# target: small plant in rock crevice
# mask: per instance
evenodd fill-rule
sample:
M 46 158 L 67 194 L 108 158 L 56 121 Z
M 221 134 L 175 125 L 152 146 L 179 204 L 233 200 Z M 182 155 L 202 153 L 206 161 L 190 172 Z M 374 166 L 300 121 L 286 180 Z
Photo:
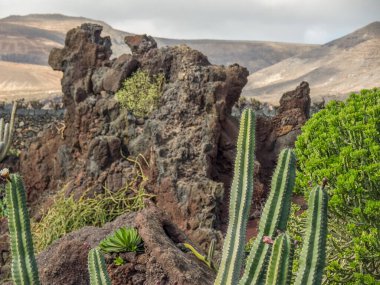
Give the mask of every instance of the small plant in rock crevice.
M 165 79 L 164 75 L 160 73 L 160 74 L 151 77 L 146 71 L 138 70 L 130 77 L 125 80 L 121 89 L 115 93 L 115 97 L 120 103 L 123 108 L 125 108 L 132 113 L 137 117 L 143 117 L 147 116 L 157 107 L 158 101 L 161 95 L 163 86 Z
M 120 266 L 125 264 L 125 263 L 124 259 L 119 256 L 118 256 L 114 259 L 113 263 L 117 266 Z
M 142 240 L 138 233 L 136 229 L 131 227 L 127 228 L 123 227 L 117 230 L 111 235 L 105 238 L 99 243 L 99 247 L 103 252 L 108 253 L 131 252 L 136 252 L 140 250 L 142 245 Z

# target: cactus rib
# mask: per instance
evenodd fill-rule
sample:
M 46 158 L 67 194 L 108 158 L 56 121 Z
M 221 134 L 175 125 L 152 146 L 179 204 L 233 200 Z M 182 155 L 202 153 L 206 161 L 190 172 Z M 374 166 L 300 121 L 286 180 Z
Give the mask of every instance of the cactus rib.
M 11 114 L 10 122 L 4 125 L 4 118 L 0 118 L 0 162 L 4 159 L 8 152 L 12 141 L 13 132 L 14 128 L 15 117 L 17 108 L 17 102 L 15 101 L 13 105 L 12 111 Z
M 34 254 L 33 245 L 30 228 L 30 223 L 26 203 L 26 197 L 22 179 L 18 174 L 11 174 L 6 187 L 6 195 L 8 210 L 9 211 L 8 218 L 10 237 L 10 241 L 12 257 L 12 278 L 16 285 L 36 285 L 40 284 L 38 274 L 38 270 Z
M 289 285 L 291 281 L 293 260 L 293 251 L 294 247 L 291 238 L 286 234 L 282 234 L 277 237 L 273 245 L 272 253 L 270 259 L 267 272 L 266 281 L 265 285 L 274 285 L 272 284 L 281 285 Z
M 239 284 L 243 285 L 256 284 L 260 284 L 264 282 L 267 262 L 271 251 L 271 248 L 261 241 L 265 235 L 273 238 L 278 230 L 285 231 L 289 214 L 291 202 L 291 196 L 295 180 L 295 161 L 296 161 L 294 153 L 291 149 L 285 149 L 280 152 L 277 166 L 272 179 L 271 190 L 262 214 L 259 225 L 259 233 L 253 245 L 247 260 L 245 272 Z
M 317 186 L 310 192 L 309 203 L 308 218 L 304 243 L 301 252 L 297 275 L 294 285 L 300 285 L 305 284 L 312 285 L 321 284 L 325 262 L 325 250 L 327 234 L 327 217 L 328 197 L 326 191 L 321 186 Z
M 229 224 L 223 247 L 223 253 L 217 277 L 214 284 L 218 285 L 231 284 L 237 284 L 239 277 L 243 259 L 242 257 L 244 248 L 246 229 L 253 192 L 254 159 L 255 143 L 255 116 L 253 110 L 247 109 L 243 111 L 240 123 L 239 135 L 237 145 L 237 154 L 235 162 L 234 175 L 230 193 L 229 216 Z
M 90 276 L 90 284 L 93 285 L 111 285 L 110 277 L 109 276 L 107 272 L 104 258 L 102 254 L 98 248 L 94 248 L 89 251 L 88 258 L 88 269 Z

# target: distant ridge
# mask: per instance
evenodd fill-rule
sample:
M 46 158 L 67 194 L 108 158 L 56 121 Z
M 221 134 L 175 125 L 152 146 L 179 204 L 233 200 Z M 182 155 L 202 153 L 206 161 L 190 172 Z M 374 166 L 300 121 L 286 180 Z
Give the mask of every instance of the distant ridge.
M 248 83 L 242 92 L 246 96 L 252 96 L 260 100 L 277 104 L 281 94 L 288 90 L 292 89 L 301 81 L 308 81 L 310 84 L 312 100 L 320 100 L 343 99 L 350 93 L 366 88 L 380 87 L 380 22 L 374 22 L 349 34 L 325 44 L 312 50 L 304 52 L 284 60 L 250 75 Z
M 309 81 L 311 88 L 311 95 L 313 99 L 319 100 L 323 98 L 344 98 L 349 92 L 380 85 L 379 57 L 380 22 L 374 22 L 343 37 L 322 45 L 314 45 L 258 41 L 196 40 L 155 38 L 159 46 L 185 44 L 204 53 L 212 63 L 226 65 L 237 63 L 248 68 L 251 73 L 247 86 L 243 89 L 243 95 L 252 96 L 260 100 L 276 104 L 281 94 L 296 87 L 303 80 Z M 103 35 L 110 35 L 112 42 L 113 56 L 118 56 L 124 53 L 129 53 L 129 49 L 124 43 L 124 37 L 130 33 L 114 29 L 105 22 L 81 17 L 73 17 L 60 14 L 32 14 L 24 16 L 15 15 L 0 19 L 0 74 L 7 74 L 0 77 L 0 100 L 6 99 L 11 100 L 13 96 L 32 98 L 36 93 L 40 97 L 57 94 L 60 89 L 59 81 L 62 73 L 52 71 L 47 65 L 48 56 L 52 47 L 62 47 L 67 31 L 86 22 L 96 23 L 103 26 Z M 45 75 L 50 79 L 46 82 L 43 80 Z M 38 76 L 37 72 L 42 72 L 44 76 Z M 39 90 L 34 92 L 28 92 L 28 90 Z

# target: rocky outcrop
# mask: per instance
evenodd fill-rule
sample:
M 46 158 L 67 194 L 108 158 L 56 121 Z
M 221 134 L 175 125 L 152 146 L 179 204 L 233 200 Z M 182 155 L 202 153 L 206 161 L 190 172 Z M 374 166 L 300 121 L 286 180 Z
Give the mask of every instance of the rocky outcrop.
M 125 40 L 134 53 L 110 60 L 111 50 L 110 38 L 101 38 L 101 26 L 85 24 L 68 32 L 64 49 L 53 49 L 48 60 L 53 69 L 63 71 L 62 86 L 65 111 L 64 120 L 59 130 L 52 125 L 48 126 L 30 144 L 28 151 L 20 155 L 20 170 L 24 178 L 34 217 L 38 219 L 48 204 L 49 193 L 54 193 L 64 186 L 68 194 L 78 197 L 103 191 L 104 185 L 111 191 L 124 187 L 134 174 L 134 164 L 125 157 L 144 156 L 149 164 L 142 163 L 143 171 L 150 179 L 144 188 L 156 195 L 154 203 L 160 210 L 149 209 L 133 218 L 149 252 L 144 257 L 128 256 L 128 268 L 112 271 L 113 280 L 127 276 L 136 275 L 132 284 L 141 284 L 141 279 L 150 280 L 148 276 L 156 276 L 146 284 L 210 284 L 210 273 L 199 262 L 180 252 L 174 243 L 183 241 L 183 231 L 200 250 L 206 251 L 211 239 L 217 239 L 217 250 L 221 247 L 222 235 L 227 219 L 229 188 L 232 178 L 236 139 L 238 131 L 238 120 L 230 115 L 232 107 L 239 98 L 242 88 L 247 83 L 248 70 L 235 64 L 227 67 L 211 65 L 204 55 L 185 46 L 157 48 L 153 40 L 146 36 L 135 36 Z M 84 271 L 84 256 L 88 250 L 84 242 L 94 246 L 103 237 L 119 225 L 112 224 L 101 229 L 87 229 L 68 235 L 39 256 L 41 275 L 48 284 L 57 284 L 65 279 L 65 284 L 81 284 L 87 280 Z M 256 196 L 262 196 L 266 191 L 261 179 L 263 172 L 273 167 L 276 152 L 287 143 L 286 139 L 299 129 L 305 107 L 293 108 L 292 99 L 302 101 L 298 94 L 306 94 L 304 86 L 298 91 L 286 98 L 282 112 L 274 120 L 258 118 L 258 149 L 255 176 Z M 136 118 L 120 107 L 114 96 L 124 80 L 139 68 L 152 75 L 162 73 L 166 79 L 158 107 L 147 118 Z M 59 257 L 66 254 L 72 256 L 59 261 Z M 66 280 L 64 274 L 74 275 Z M 69 252 L 74 249 L 80 248 L 80 252 Z M 300 118 L 289 118 L 294 114 Z
M 65 184 L 68 192 L 78 197 L 90 188 L 89 193 L 102 191 L 105 184 L 111 191 L 125 185 L 134 165 L 124 158 L 129 155 L 134 157 L 142 153 L 148 160 L 150 165 L 144 170 L 150 179 L 147 188 L 156 195 L 157 205 L 204 250 L 211 238 L 221 241 L 222 236 L 219 230 L 227 207 L 225 201 L 231 177 L 238 123 L 230 115 L 232 106 L 240 96 L 240 92 L 247 80 L 248 70 L 237 65 L 225 67 L 211 65 L 204 55 L 185 46 L 169 47 L 157 49 L 153 39 L 144 35 L 125 39 L 133 51 L 133 55 L 123 55 L 116 59 L 110 60 L 111 51 L 109 38 L 100 37 L 101 26 L 86 24 L 67 33 L 64 49 L 53 49 L 49 58 L 50 65 L 56 70 L 63 71 L 62 88 L 64 93 L 63 102 L 66 108 L 64 124 L 59 135 L 53 128 L 47 130 L 30 145 L 29 151 L 21 156 L 21 170 L 28 189 L 28 197 L 31 202 L 38 201 L 39 209 L 43 208 L 43 193 L 48 190 L 53 192 Z M 157 109 L 147 118 L 136 118 L 121 109 L 113 95 L 121 86 L 123 80 L 131 75 L 138 67 L 152 75 L 162 73 L 165 77 L 164 89 Z
M 310 115 L 310 90 L 308 82 L 301 82 L 299 86 L 297 86 L 295 90 L 284 93 L 280 100 L 280 105 L 277 113 L 274 117 L 260 116 L 258 117 L 257 126 L 258 139 L 257 148 L 257 158 L 263 167 L 262 178 L 267 186 L 276 163 L 277 157 L 281 150 L 286 147 L 293 147 L 297 137 L 301 132 L 301 128 L 306 122 Z
M 53 243 L 49 248 L 37 257 L 41 283 L 52 285 L 58 284 L 73 285 L 89 285 L 89 279 L 87 263 L 87 256 L 90 249 L 97 246 L 101 240 L 118 228 L 134 226 L 138 229 L 144 243 L 144 252 L 121 254 L 126 263 L 117 267 L 112 263 L 115 257 L 109 254 L 105 255 L 108 271 L 114 284 L 140 285 L 145 284 L 181 284 L 185 285 L 212 284 L 215 277 L 213 271 L 194 257 L 192 253 L 183 251 L 177 245 L 185 242 L 192 243 L 170 220 L 163 212 L 153 206 L 137 214 L 133 213 L 120 216 L 114 221 L 105 225 L 101 228 L 91 227 L 86 227 L 76 232 L 68 234 L 57 242 Z

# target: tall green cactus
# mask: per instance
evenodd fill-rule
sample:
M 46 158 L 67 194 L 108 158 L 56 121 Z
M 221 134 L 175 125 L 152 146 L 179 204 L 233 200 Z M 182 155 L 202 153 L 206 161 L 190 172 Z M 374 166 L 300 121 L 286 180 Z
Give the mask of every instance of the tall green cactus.
M 277 166 L 272 179 L 271 191 L 263 211 L 259 226 L 259 233 L 253 245 L 247 261 L 245 271 L 239 283 L 241 285 L 252 285 L 290 284 L 292 276 L 292 266 L 293 246 L 289 237 L 285 233 L 290 210 L 292 191 L 294 186 L 296 161 L 294 153 L 291 149 L 283 149 L 280 154 Z M 245 110 L 242 116 L 239 133 L 237 155 L 235 165 L 235 173 L 231 190 L 229 223 L 223 249 L 221 264 L 214 285 L 236 285 L 240 274 L 241 262 L 244 258 L 241 249 L 244 244 L 246 225 L 249 214 L 249 208 L 253 191 L 254 129 L 254 114 L 250 110 Z M 313 191 L 310 197 L 309 206 L 309 219 L 302 256 L 300 262 L 299 275 L 296 280 L 296 285 L 314 285 L 321 284 L 321 280 L 324 264 L 325 245 L 327 232 L 327 196 L 323 189 Z
M 289 285 L 291 281 L 292 273 L 293 260 L 294 246 L 293 242 L 287 234 L 280 234 L 274 242 L 272 251 L 267 271 L 266 281 L 265 285 L 274 285 L 272 284 L 281 285 Z
M 240 274 L 241 267 L 243 260 L 243 254 L 245 242 L 246 228 L 248 220 L 253 191 L 254 158 L 255 144 L 255 117 L 252 110 L 247 109 L 243 111 L 240 123 L 240 128 L 237 146 L 237 154 L 235 162 L 234 176 L 230 193 L 229 218 L 229 224 L 223 247 L 223 253 L 216 280 L 214 284 L 218 285 L 233 284 L 237 284 Z
M 37 265 L 33 248 L 32 236 L 30 228 L 30 222 L 26 204 L 26 194 L 21 176 L 17 174 L 13 174 L 9 175 L 9 169 L 2 169 L 0 173 L 1 178 L 7 180 L 6 193 L 6 199 L 8 210 L 8 224 L 10 236 L 10 242 L 12 258 L 12 280 L 17 285 L 40 285 Z M 91 285 L 111 285 L 111 281 L 105 268 L 105 264 L 104 257 L 97 248 L 90 250 L 88 257 L 88 267 L 90 274 Z
M 90 284 L 93 285 L 111 285 L 111 281 L 106 269 L 105 261 L 103 255 L 98 248 L 94 248 L 92 249 L 91 249 L 88 255 L 88 269 L 90 276 Z
M 280 154 L 277 165 L 272 179 L 271 190 L 262 214 L 259 225 L 259 232 L 258 236 L 254 242 L 247 260 L 245 272 L 239 284 L 243 285 L 256 284 L 260 284 L 264 283 L 265 277 L 266 265 L 270 255 L 271 247 L 262 241 L 263 237 L 267 236 L 274 239 L 277 230 L 285 231 L 290 210 L 291 200 L 291 196 L 295 180 L 295 157 L 294 152 L 290 149 L 283 149 Z
M 0 118 L 0 162 L 5 158 L 9 150 L 12 140 L 16 111 L 17 107 L 17 103 L 16 100 L 13 104 L 13 106 L 11 114 L 10 122 L 4 125 L 4 118 Z
M 10 242 L 12 257 L 12 278 L 16 285 L 36 285 L 40 284 L 38 274 L 38 270 L 35 258 L 33 247 L 32 237 L 30 229 L 30 222 L 26 205 L 26 197 L 22 179 L 18 174 L 11 174 L 8 179 L 8 182 L 6 188 L 6 198 L 8 210 L 8 223 L 10 235 Z
M 325 250 L 327 234 L 327 217 L 328 197 L 326 191 L 320 186 L 316 186 L 310 193 L 309 201 L 308 218 L 304 242 L 301 252 L 299 264 L 295 285 L 301 285 L 305 284 L 312 285 L 321 284 L 322 281 L 323 271 L 325 264 Z

